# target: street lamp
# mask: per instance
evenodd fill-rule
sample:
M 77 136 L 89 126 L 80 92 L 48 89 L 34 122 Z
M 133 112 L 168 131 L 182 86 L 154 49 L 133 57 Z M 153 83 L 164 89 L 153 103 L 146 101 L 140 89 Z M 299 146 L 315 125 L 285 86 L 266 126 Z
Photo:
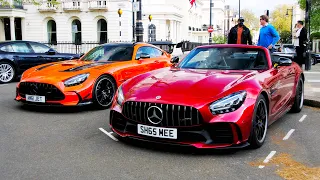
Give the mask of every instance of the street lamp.
M 293 31 L 292 28 L 293 14 L 293 7 L 291 8 L 292 9 L 287 9 L 286 14 L 287 17 L 289 14 L 289 10 L 291 11 L 291 36 L 290 36 L 292 40 L 292 35 Z
M 136 41 L 139 42 L 143 42 L 143 34 L 144 28 L 143 30 L 142 15 L 142 0 L 137 0 L 137 2 L 139 5 L 139 11 L 137 11 L 137 15 L 136 28 Z
M 212 42 L 212 30 L 211 32 L 212 26 L 212 11 L 213 5 L 212 0 L 210 0 L 210 19 L 209 26 L 210 30 L 209 35 L 209 44 L 213 43 Z
M 240 0 L 239 1 L 239 19 L 241 17 L 240 4 Z
M 119 29 L 120 35 L 119 33 L 120 37 L 120 43 L 121 41 L 121 16 L 123 12 L 124 11 L 120 8 L 118 9 L 119 21 Z

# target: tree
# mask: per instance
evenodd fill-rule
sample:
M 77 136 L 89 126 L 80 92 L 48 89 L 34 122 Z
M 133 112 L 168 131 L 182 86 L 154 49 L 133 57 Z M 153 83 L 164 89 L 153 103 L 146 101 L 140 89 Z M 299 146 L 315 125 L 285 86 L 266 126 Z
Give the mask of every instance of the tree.
M 320 23 L 320 0 L 312 0 L 310 15 L 311 19 L 310 20 L 310 24 L 311 32 L 315 32 L 319 31 Z M 306 8 L 306 0 L 298 0 L 298 2 L 300 6 L 301 9 L 305 10 Z
M 212 39 L 214 43 L 221 44 L 225 44 L 226 42 L 226 38 L 223 36 L 213 36 Z
M 251 30 L 258 30 L 259 28 L 259 17 L 256 16 L 251 10 L 247 9 L 243 9 L 241 12 L 241 15 L 244 19 L 245 20 L 244 24 Z
M 291 9 L 293 7 L 289 5 L 280 5 L 275 8 L 275 9 L 271 14 L 272 22 L 271 22 L 272 24 L 276 29 L 279 33 L 280 34 L 285 31 L 287 31 L 291 32 L 291 17 L 292 11 L 289 10 L 288 13 L 288 15 L 286 15 L 287 13 L 287 9 Z

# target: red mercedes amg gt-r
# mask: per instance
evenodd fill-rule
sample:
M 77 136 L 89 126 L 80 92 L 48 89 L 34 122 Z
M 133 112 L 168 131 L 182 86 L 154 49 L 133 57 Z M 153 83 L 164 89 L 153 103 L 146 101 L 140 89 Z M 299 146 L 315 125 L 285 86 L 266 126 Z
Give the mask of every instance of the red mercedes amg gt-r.
M 198 47 L 192 50 L 180 63 L 178 57 L 171 60 L 177 63 L 170 68 L 164 68 L 139 75 L 123 83 L 118 89 L 110 113 L 110 125 L 113 131 L 122 137 L 126 137 L 155 142 L 193 146 L 197 148 L 239 148 L 247 146 L 258 148 L 262 146 L 266 138 L 267 127 L 289 111 L 297 113 L 302 110 L 304 97 L 304 75 L 300 67 L 288 57 L 269 53 L 267 49 L 259 46 L 239 45 L 209 45 Z

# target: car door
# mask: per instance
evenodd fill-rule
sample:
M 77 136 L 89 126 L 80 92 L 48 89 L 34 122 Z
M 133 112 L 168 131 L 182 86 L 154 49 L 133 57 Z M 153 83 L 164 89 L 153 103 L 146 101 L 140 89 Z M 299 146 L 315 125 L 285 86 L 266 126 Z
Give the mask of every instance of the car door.
M 49 63 L 54 62 L 66 60 L 63 57 L 59 56 L 59 54 L 55 51 L 48 51 L 53 49 L 43 44 L 34 42 L 29 42 L 29 44 L 39 59 L 42 59 L 45 63 Z
M 270 106 L 271 104 L 271 116 L 275 117 L 276 116 L 282 114 L 283 112 L 287 107 L 288 106 L 286 106 L 290 99 L 292 95 L 292 89 L 294 85 L 291 83 L 294 83 L 294 75 L 292 70 L 290 66 L 276 66 L 278 67 L 273 67 L 271 71 L 271 75 L 272 75 L 270 83 L 271 85 L 270 89 L 271 99 Z M 273 57 L 274 63 L 278 62 L 279 57 Z
M 20 70 L 22 72 L 32 67 L 45 63 L 45 62 L 43 59 L 39 58 L 37 54 L 35 54 L 31 47 L 25 42 L 12 42 L 14 43 L 10 44 L 13 54 L 13 58 Z
M 151 69 L 152 70 L 166 67 L 170 65 L 171 65 L 170 60 L 170 59 L 166 54 L 166 53 L 159 49 L 154 47 L 151 47 L 151 48 L 153 52 L 153 57 L 150 58 L 154 59 L 153 65 L 152 63 L 150 67 Z

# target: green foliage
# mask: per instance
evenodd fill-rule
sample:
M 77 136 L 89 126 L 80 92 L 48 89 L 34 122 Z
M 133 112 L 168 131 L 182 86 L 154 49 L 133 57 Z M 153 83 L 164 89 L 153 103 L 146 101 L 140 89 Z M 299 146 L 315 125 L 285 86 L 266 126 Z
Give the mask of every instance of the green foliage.
M 244 24 L 251 30 L 258 30 L 259 28 L 259 17 L 256 16 L 251 10 L 247 9 L 243 9 L 242 11 L 241 9 L 241 15 L 244 19 L 245 20 Z
M 42 0 L 13 0 L 13 3 L 9 3 L 11 2 L 7 0 L 0 0 L 0 6 L 10 8 L 14 8 L 16 4 L 17 5 L 26 5 L 28 4 L 39 6 L 46 2 L 45 2 Z M 48 3 L 49 2 L 53 5 L 58 5 L 61 3 L 57 0 L 47 0 Z
M 311 41 L 313 39 L 320 39 L 320 32 L 315 32 L 311 34 L 310 37 Z
M 291 35 L 291 31 L 282 31 L 280 34 L 280 41 L 285 44 L 289 44 L 292 43 Z
M 223 36 L 213 36 L 212 39 L 214 43 L 221 44 L 225 44 L 227 41 L 225 37 Z
M 320 23 L 320 0 L 312 0 L 311 5 L 310 18 L 311 16 L 310 22 L 311 22 L 310 26 L 311 28 L 311 32 L 315 32 L 319 31 Z M 305 10 L 306 8 L 306 0 L 298 0 L 298 2 L 300 6 L 301 9 Z
M 291 20 L 292 10 L 288 10 L 287 12 L 287 9 L 292 9 L 292 6 L 286 5 L 279 5 L 281 6 L 277 6 L 273 12 L 271 14 L 272 20 L 272 24 L 276 29 L 279 33 L 280 34 L 283 32 L 291 32 Z M 288 11 L 288 15 L 286 15 L 287 13 Z

